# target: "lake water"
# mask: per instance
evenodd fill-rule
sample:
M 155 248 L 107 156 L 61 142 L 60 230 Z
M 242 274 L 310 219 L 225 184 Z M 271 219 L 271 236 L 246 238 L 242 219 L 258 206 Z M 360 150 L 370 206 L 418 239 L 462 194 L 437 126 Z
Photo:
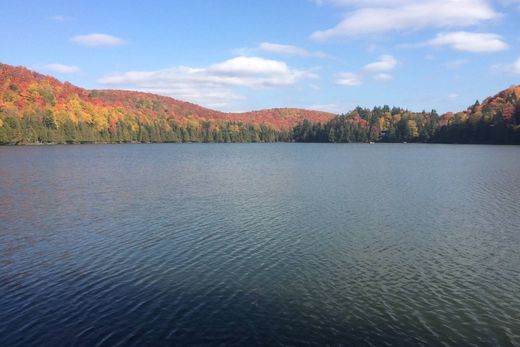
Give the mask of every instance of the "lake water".
M 520 345 L 520 147 L 404 144 L 161 144 L 153 145 L 84 145 L 0 148 L 0 346 L 83 345 L 87 346 L 236 345 L 366 344 L 429 345 Z

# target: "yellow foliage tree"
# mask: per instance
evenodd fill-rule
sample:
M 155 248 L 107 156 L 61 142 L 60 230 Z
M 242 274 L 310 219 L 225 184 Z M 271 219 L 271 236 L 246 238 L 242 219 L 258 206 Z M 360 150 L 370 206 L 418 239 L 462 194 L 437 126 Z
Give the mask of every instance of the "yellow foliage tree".
M 419 132 L 416 121 L 414 120 L 409 120 L 408 122 L 408 126 L 410 130 L 410 135 L 413 139 L 414 138 L 419 136 Z

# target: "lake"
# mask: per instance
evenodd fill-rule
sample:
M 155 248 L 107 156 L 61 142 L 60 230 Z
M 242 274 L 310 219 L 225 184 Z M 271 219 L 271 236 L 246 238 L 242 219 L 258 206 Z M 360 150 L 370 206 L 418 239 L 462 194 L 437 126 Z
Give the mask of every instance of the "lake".
M 238 345 L 384 345 L 520 345 L 520 147 L 405 144 L 164 144 L 142 145 L 78 145 L 0 148 L 0 346 L 83 345 L 87 346 Z

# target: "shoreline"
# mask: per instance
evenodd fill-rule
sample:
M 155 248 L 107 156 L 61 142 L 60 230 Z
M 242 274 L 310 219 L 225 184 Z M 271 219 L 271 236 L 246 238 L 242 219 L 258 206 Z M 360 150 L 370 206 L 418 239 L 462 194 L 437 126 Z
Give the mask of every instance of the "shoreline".
M 520 146 L 520 144 L 508 143 L 454 143 L 432 142 L 352 142 L 307 142 L 285 141 L 274 141 L 272 142 L 84 142 L 62 143 L 0 143 L 0 147 L 35 147 L 81 145 L 139 145 L 162 144 L 217 144 L 273 144 L 277 143 L 292 144 L 341 144 L 345 145 L 350 144 L 365 144 L 369 145 L 386 144 L 405 144 L 409 145 L 412 144 L 435 145 L 481 145 L 504 146 Z

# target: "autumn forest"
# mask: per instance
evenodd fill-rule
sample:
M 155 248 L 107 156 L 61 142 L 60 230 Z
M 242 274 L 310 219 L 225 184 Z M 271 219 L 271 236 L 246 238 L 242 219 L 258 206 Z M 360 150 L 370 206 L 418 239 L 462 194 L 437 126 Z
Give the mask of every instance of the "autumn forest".
M 286 108 L 240 113 L 224 113 L 167 97 L 138 92 L 113 90 L 86 90 L 48 76 L 42 75 L 24 68 L 0 64 L 0 144 L 91 143 L 207 142 L 351 142 L 399 142 L 520 144 L 520 86 L 513 86 L 481 102 L 477 101 L 464 111 L 439 115 L 435 110 L 418 112 L 412 112 L 402 108 L 385 106 L 368 109 L 359 107 L 345 114 L 335 115 L 325 112 Z

